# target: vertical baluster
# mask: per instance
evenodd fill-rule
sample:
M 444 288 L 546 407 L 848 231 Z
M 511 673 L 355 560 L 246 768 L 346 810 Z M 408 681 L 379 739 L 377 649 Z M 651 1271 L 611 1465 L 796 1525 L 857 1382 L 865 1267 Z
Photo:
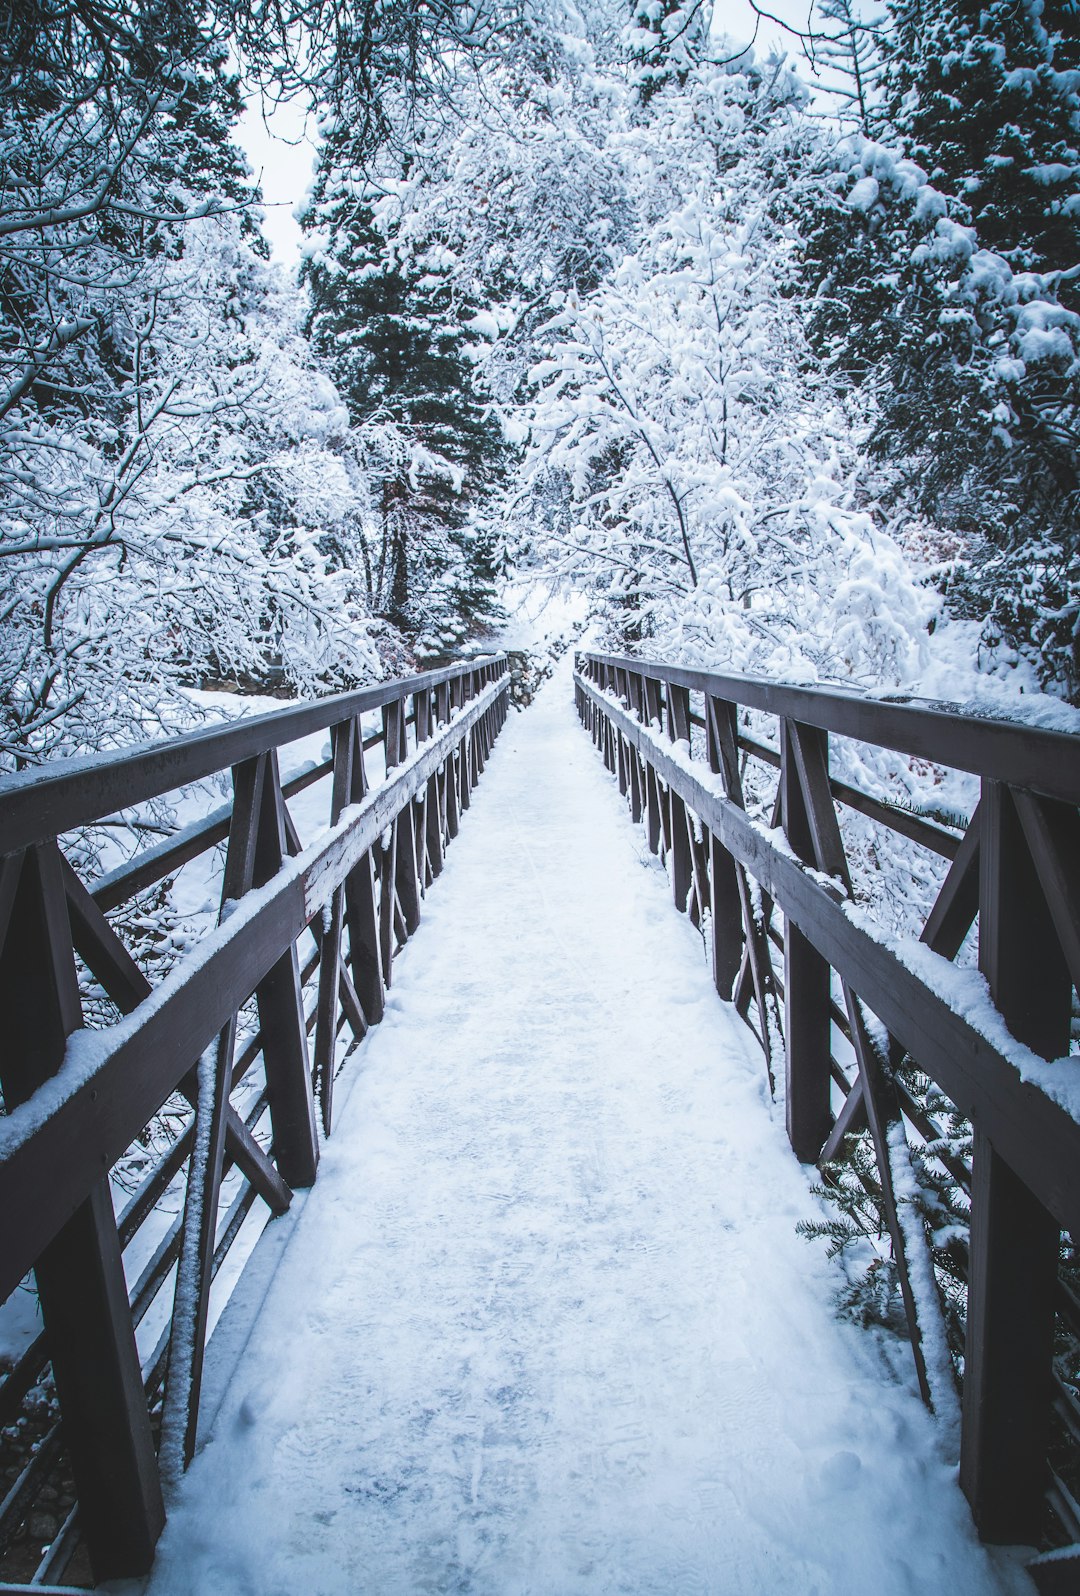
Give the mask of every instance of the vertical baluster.
M 629 745 L 627 751 L 629 767 L 629 792 L 631 815 L 635 823 L 640 822 L 644 808 L 642 765 L 639 753 L 636 747 Z M 636 673 L 628 673 L 627 682 L 628 699 L 631 710 L 639 721 L 643 718 L 643 702 L 644 696 L 642 678 Z
M 711 932 L 711 969 L 716 990 L 726 1001 L 731 999 L 742 959 L 743 947 L 742 900 L 735 860 L 711 830 L 709 836 L 709 873 L 712 915 Z M 737 725 L 735 704 L 707 696 L 705 705 L 707 751 L 710 770 L 723 776 L 726 794 L 730 797 L 741 791 L 737 762 Z
M 199 1064 L 196 1145 L 189 1164 L 182 1247 L 177 1273 L 162 1425 L 161 1457 L 165 1473 L 174 1475 L 191 1461 L 195 1451 L 228 1105 L 237 1029 L 235 1014 Z M 233 768 L 233 809 L 222 892 L 222 918 L 254 883 L 260 817 L 267 773 L 267 756 L 263 753 Z
M 329 1136 L 332 1126 L 333 1085 L 336 1056 L 340 951 L 344 917 L 345 890 L 342 882 L 334 891 L 322 929 L 315 1035 L 315 1073 L 324 1133 Z M 350 720 L 332 727 L 333 773 L 331 808 L 331 825 L 335 825 L 352 799 L 354 785 L 353 768 L 356 746 L 354 722 Z
M 631 751 L 620 730 L 616 729 L 616 763 L 619 792 L 623 797 L 627 797 L 630 783 L 629 758 Z M 625 683 L 625 672 L 617 668 L 614 673 L 615 690 L 619 698 L 625 702 L 628 698 L 628 692 Z
M 352 978 L 367 1024 L 376 1026 L 381 1020 L 385 1010 L 384 972 L 377 895 L 377 875 L 373 852 L 368 851 L 345 881 L 345 922 L 348 928 Z M 353 746 L 350 764 L 351 788 L 349 803 L 360 803 L 368 791 L 361 722 L 356 718 L 352 723 Z
M 786 1113 L 789 1139 L 797 1157 L 805 1163 L 815 1162 L 827 1138 L 831 1124 L 830 1084 L 831 1026 L 831 972 L 828 963 L 789 919 L 785 926 L 785 1028 L 787 1063 Z M 781 814 L 785 836 L 796 855 L 810 865 L 816 865 L 813 834 L 798 771 L 796 736 L 814 751 L 828 773 L 827 735 L 816 728 L 797 726 L 785 719 L 781 721 Z
M 383 836 L 380 849 L 379 870 L 379 920 L 380 950 L 385 989 L 391 988 L 396 937 L 395 928 L 398 826 L 396 820 L 388 827 L 389 837 Z M 400 705 L 385 705 L 383 711 L 385 761 L 387 773 L 398 761 L 398 712 Z
M 660 849 L 663 827 L 662 799 L 654 767 L 645 759 L 645 780 L 647 839 L 651 851 L 656 854 Z M 644 677 L 644 718 L 647 726 L 654 728 L 661 720 L 660 684 L 655 678 Z
M 675 905 L 682 912 L 686 912 L 692 877 L 691 850 L 686 809 L 683 801 L 673 789 L 669 789 L 668 800 L 671 881 Z M 667 689 L 668 733 L 673 742 L 684 742 L 689 745 L 691 727 L 688 689 L 669 684 Z
M 473 768 L 473 787 L 477 785 L 484 766 L 482 726 L 482 717 L 474 723 L 472 731 L 474 751 Z M 467 678 L 469 685 L 469 696 L 470 700 L 478 696 L 482 686 L 481 678 L 477 670 L 471 670 Z
M 457 755 L 457 794 L 459 814 L 470 808 L 472 783 L 471 774 L 471 738 L 467 733 L 461 740 Z M 463 675 L 458 675 L 453 680 L 454 705 L 460 709 L 466 703 L 467 685 Z
M 409 801 L 393 823 L 396 835 L 395 886 L 406 935 L 411 936 L 418 927 L 420 919 L 420 898 L 416 843 L 415 803 Z M 387 771 L 403 762 L 408 757 L 406 714 L 406 702 L 403 698 L 386 707 L 389 712 L 387 720 Z
M 447 843 L 457 836 L 459 828 L 459 791 L 454 751 L 451 749 L 443 766 L 440 779 L 442 800 L 445 822 L 445 836 Z M 436 706 L 439 722 L 444 725 L 449 722 L 452 706 L 452 688 L 450 682 L 443 682 L 437 690 Z
M 439 772 L 432 773 L 427 783 L 423 814 L 424 841 L 423 848 L 425 887 L 430 885 L 442 871 L 444 852 L 444 831 L 443 804 Z M 417 697 L 417 742 L 430 740 L 435 728 L 435 695 L 430 691 Z
M 298 955 L 294 945 L 277 961 L 255 990 L 271 1119 L 274 1156 L 284 1180 L 293 1188 L 311 1187 L 317 1175 L 318 1149 Z M 266 756 L 260 797 L 252 884 L 257 887 L 273 879 L 289 854 L 285 805 L 281 790 L 277 752 L 272 749 Z

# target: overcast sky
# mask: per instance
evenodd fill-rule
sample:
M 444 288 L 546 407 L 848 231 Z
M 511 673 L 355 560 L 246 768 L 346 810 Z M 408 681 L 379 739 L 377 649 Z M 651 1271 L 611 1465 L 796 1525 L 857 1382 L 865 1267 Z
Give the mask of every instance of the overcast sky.
M 300 259 L 301 233 L 293 212 L 310 187 L 315 149 L 315 130 L 312 118 L 306 120 L 300 99 L 289 104 L 273 107 L 265 117 L 260 101 L 251 101 L 237 133 L 262 189 L 266 208 L 264 229 L 276 260 L 295 271 Z M 714 27 L 741 43 L 753 36 L 755 19 L 748 0 L 714 0 Z M 768 10 L 797 26 L 806 26 L 809 0 L 762 0 Z M 758 32 L 757 48 L 760 54 L 782 39 L 788 49 L 797 50 L 797 43 L 774 25 L 762 23 Z

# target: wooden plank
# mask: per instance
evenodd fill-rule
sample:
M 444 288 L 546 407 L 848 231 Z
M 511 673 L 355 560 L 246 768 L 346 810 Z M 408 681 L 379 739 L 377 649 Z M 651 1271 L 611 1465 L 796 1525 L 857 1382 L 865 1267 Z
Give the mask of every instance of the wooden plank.
M 165 1517 L 109 1185 L 98 1164 L 71 1215 L 36 1255 L 37 1287 L 92 1568 L 99 1579 L 130 1577 L 147 1572 Z M 41 844 L 22 856 L 12 894 L 10 927 L 0 958 L 0 1007 L 4 1015 L 0 1081 L 10 1115 L 62 1066 L 68 1036 L 82 1021 L 61 859 L 55 844 Z M 46 1165 L 28 1196 L 31 1203 L 56 1174 Z M 12 1221 L 5 1206 L 5 1228 Z
M 1050 1382 L 1061 1213 L 1053 1215 L 1029 1169 L 1015 1159 L 994 1118 L 978 1103 L 971 1112 L 975 1136 L 972 1165 L 972 1213 L 960 1479 L 982 1538 L 1000 1542 L 1036 1542 L 1041 1528 L 1044 1492 L 1049 1482 Z M 1058 1058 L 1068 1052 L 1071 1008 L 1071 978 L 1013 797 L 1003 784 L 985 780 L 981 799 L 979 961 L 994 999 L 1011 1031 L 1044 1058 Z M 1054 1154 L 1044 1145 L 1041 1156 L 1048 1162 Z

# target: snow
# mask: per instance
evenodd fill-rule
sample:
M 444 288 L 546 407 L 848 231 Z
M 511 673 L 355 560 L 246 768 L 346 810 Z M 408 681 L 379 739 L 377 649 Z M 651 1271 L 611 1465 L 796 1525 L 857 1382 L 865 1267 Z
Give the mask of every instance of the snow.
M 528 712 L 509 719 L 395 979 L 387 1015 L 339 1082 L 337 1125 L 312 1193 L 268 1229 L 208 1351 L 208 1441 L 175 1494 L 148 1596 L 386 1596 L 452 1591 L 503 1596 L 714 1591 L 730 1596 L 1017 1592 L 1026 1578 L 978 1545 L 937 1429 L 881 1340 L 835 1318 L 836 1268 L 795 1235 L 795 1223 L 819 1211 L 791 1154 L 753 1040 L 713 992 L 697 934 L 673 909 L 667 884 L 573 713 L 568 660 Z
M 986 979 L 978 969 L 960 967 L 938 954 L 914 937 L 886 934 L 865 907 L 846 900 L 840 906 L 847 917 L 890 952 L 990 1044 L 1016 1070 L 1020 1080 L 1039 1089 L 1074 1119 L 1080 1120 L 1080 1057 L 1071 1054 L 1055 1060 L 1045 1060 L 1013 1037 L 992 999 Z

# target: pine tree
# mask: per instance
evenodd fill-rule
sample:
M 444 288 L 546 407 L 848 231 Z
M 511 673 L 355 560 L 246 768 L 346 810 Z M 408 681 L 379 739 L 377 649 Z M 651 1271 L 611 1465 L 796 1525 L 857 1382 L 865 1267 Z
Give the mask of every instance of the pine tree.
M 501 479 L 505 451 L 500 430 L 475 382 L 471 354 L 477 305 L 468 301 L 454 272 L 455 258 L 440 238 L 415 229 L 408 205 L 409 173 L 401 173 L 394 194 L 380 198 L 372 185 L 356 199 L 348 138 L 331 138 L 324 149 L 307 228 L 325 228 L 325 243 L 304 267 L 312 307 L 307 328 L 315 351 L 325 360 L 356 424 L 373 440 L 369 462 L 377 479 L 379 534 L 371 563 L 373 602 L 378 612 L 413 637 L 428 632 L 427 646 L 447 645 L 494 614 L 495 538 L 484 525 L 485 502 Z
M 1018 271 L 1068 272 L 1080 265 L 1080 92 L 1080 10 L 1074 0 L 1045 0 L 1037 6 L 1002 0 L 900 0 L 886 44 L 888 63 L 885 85 L 888 113 L 910 156 L 926 169 L 932 183 L 963 201 L 977 229 L 980 244 L 1000 254 Z M 1062 301 L 1080 309 L 1080 281 L 1066 278 L 1062 285 Z

